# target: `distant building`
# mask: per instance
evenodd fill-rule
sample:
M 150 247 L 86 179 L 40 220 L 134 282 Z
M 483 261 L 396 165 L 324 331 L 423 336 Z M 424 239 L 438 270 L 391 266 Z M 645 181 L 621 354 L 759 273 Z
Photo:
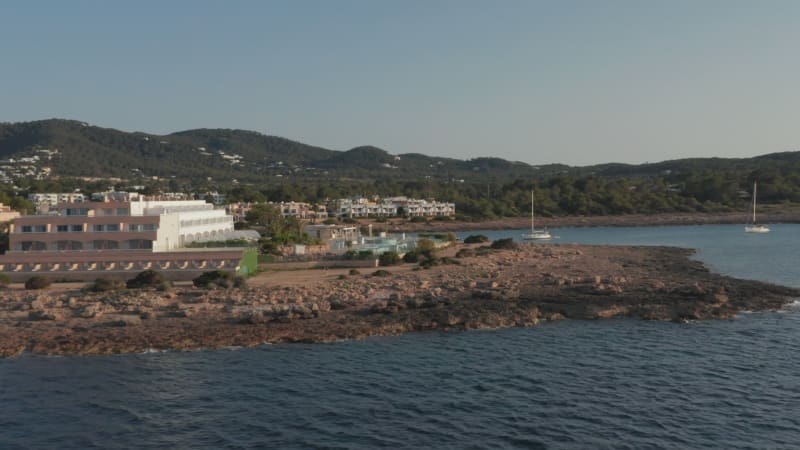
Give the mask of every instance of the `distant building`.
M 37 213 L 45 213 L 51 208 L 60 203 L 79 203 L 87 200 L 85 195 L 81 193 L 76 193 L 32 193 L 28 195 L 28 200 L 34 204 Z
M 403 214 L 410 216 L 430 217 L 439 216 L 447 216 L 451 217 L 455 215 L 455 203 L 439 202 L 434 200 L 412 199 L 402 196 L 379 199 L 369 200 L 363 197 L 348 198 L 335 200 L 329 210 L 339 217 L 391 217 Z
M 309 235 L 309 237 L 317 239 L 328 245 L 333 250 L 342 250 L 358 242 L 361 237 L 360 231 L 358 227 L 353 225 L 319 224 L 309 224 L 304 227 L 303 232 Z
M 293 202 L 268 203 L 279 209 L 283 218 L 294 217 L 305 220 L 321 218 L 323 219 L 328 217 L 327 208 L 323 205 L 312 205 L 308 203 L 291 201 Z M 245 215 L 258 203 L 244 202 L 232 203 L 226 206 L 226 210 L 233 216 L 235 222 L 239 222 L 244 221 Z
M 4 205 L 0 202 L 0 223 L 5 223 L 17 218 L 20 217 L 20 213 L 11 209 L 11 207 Z

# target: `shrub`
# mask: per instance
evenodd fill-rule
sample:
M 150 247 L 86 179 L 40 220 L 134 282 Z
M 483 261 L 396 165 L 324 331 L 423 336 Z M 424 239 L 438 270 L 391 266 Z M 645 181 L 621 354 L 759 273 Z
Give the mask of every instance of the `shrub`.
M 347 275 L 344 274 L 340 274 L 337 278 L 341 280 L 347 278 Z
M 417 241 L 416 246 L 416 250 L 420 253 L 424 254 L 428 254 L 432 253 L 435 249 L 435 243 L 430 239 L 426 238 L 422 238 Z
M 165 280 L 159 284 L 156 289 L 161 292 L 172 292 L 173 290 L 173 284 L 169 280 Z
M 149 287 L 156 288 L 164 282 L 165 280 L 164 276 L 160 273 L 152 269 L 148 269 L 141 272 L 132 279 L 128 280 L 126 284 L 128 288 L 145 288 Z
M 456 253 L 455 257 L 458 258 L 473 257 L 476 255 L 476 251 L 466 248 L 462 248 Z
M 360 273 L 360 271 L 354 268 L 349 270 L 349 275 L 359 275 Z
M 489 242 L 489 239 L 487 236 L 483 235 L 470 235 L 464 239 L 464 243 L 468 244 Z
M 245 289 L 247 286 L 247 281 L 245 277 L 241 276 L 235 276 L 234 280 L 233 287 L 239 289 Z
M 416 263 L 418 262 L 420 258 L 420 254 L 416 250 L 414 251 L 410 251 L 404 254 L 403 259 L 404 262 L 409 263 Z
M 436 258 L 427 258 L 422 261 L 421 261 L 419 265 L 423 268 L 426 269 L 439 265 L 439 260 Z
M 229 288 L 234 286 L 235 282 L 235 273 L 219 270 L 205 272 L 193 280 L 194 286 L 204 288 L 212 288 L 216 287 Z
M 386 251 L 379 256 L 379 266 L 390 266 L 399 264 L 402 261 L 398 253 L 394 251 Z
M 0 273 L 0 288 L 4 288 L 8 286 L 11 282 L 11 278 L 6 274 L 4 274 Z
M 126 287 L 126 283 L 122 280 L 99 278 L 87 287 L 87 290 L 94 292 L 104 292 L 117 290 L 122 289 Z
M 392 274 L 388 271 L 383 269 L 380 269 L 372 273 L 373 276 L 384 277 L 389 276 Z
M 34 276 L 25 281 L 25 289 L 30 290 L 34 290 L 43 289 L 47 288 L 51 284 L 49 280 L 42 276 Z
M 514 242 L 513 238 L 506 238 L 504 239 L 499 239 L 495 241 L 491 244 L 491 249 L 515 249 L 519 246 Z

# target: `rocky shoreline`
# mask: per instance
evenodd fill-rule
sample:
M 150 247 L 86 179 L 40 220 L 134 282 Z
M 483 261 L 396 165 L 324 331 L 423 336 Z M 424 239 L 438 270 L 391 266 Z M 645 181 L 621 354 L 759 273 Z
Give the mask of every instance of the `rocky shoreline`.
M 709 272 L 700 262 L 691 259 L 692 250 L 663 247 L 641 247 L 522 244 L 514 250 L 491 250 L 473 245 L 460 245 L 460 256 L 427 270 L 414 270 L 410 263 L 381 277 L 368 273 L 338 275 L 309 286 L 262 286 L 244 289 L 208 290 L 180 286 L 173 291 L 134 290 L 87 294 L 78 290 L 54 291 L 30 291 L 7 289 L 0 298 L 0 357 L 14 357 L 23 353 L 72 355 L 129 353 L 163 349 L 187 350 L 286 342 L 326 342 L 425 330 L 463 330 L 535 325 L 543 321 L 624 317 L 677 321 L 729 318 L 744 310 L 777 310 L 800 294 L 800 290 L 754 281 L 737 279 Z

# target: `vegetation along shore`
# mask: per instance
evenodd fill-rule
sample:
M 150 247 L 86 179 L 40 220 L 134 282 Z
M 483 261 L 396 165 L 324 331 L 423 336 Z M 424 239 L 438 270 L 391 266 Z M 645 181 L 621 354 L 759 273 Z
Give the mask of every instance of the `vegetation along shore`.
M 410 263 L 384 268 L 264 272 L 249 280 L 247 287 L 230 283 L 211 283 L 203 288 L 192 286 L 122 289 L 107 285 L 101 292 L 89 292 L 71 284 L 42 290 L 6 289 L 0 302 L 0 356 L 11 357 L 27 352 L 38 354 L 111 354 L 173 349 L 189 350 L 286 342 L 326 342 L 426 330 L 463 330 L 536 325 L 544 321 L 622 317 L 676 321 L 729 318 L 744 310 L 777 310 L 800 294 L 800 290 L 710 273 L 700 262 L 690 259 L 691 250 L 661 247 L 516 244 L 507 239 L 490 244 L 459 244 L 437 255 L 422 266 Z

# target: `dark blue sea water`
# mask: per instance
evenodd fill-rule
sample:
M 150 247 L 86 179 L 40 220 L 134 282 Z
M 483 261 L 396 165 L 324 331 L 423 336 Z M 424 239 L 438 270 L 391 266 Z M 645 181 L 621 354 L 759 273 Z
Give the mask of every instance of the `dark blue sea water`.
M 792 307 L 780 313 L 746 313 L 736 319 L 679 324 L 633 320 L 566 321 L 529 328 L 456 333 L 425 333 L 331 344 L 265 346 L 253 349 L 158 353 L 103 357 L 26 357 L 0 361 L 0 448 L 476 448 L 800 448 L 800 366 L 794 357 L 800 345 L 800 309 Z M 738 226 L 647 228 L 565 229 L 556 231 L 564 242 L 670 244 L 701 248 L 698 257 L 724 272 L 799 286 L 800 225 L 774 226 L 770 236 L 746 236 Z

